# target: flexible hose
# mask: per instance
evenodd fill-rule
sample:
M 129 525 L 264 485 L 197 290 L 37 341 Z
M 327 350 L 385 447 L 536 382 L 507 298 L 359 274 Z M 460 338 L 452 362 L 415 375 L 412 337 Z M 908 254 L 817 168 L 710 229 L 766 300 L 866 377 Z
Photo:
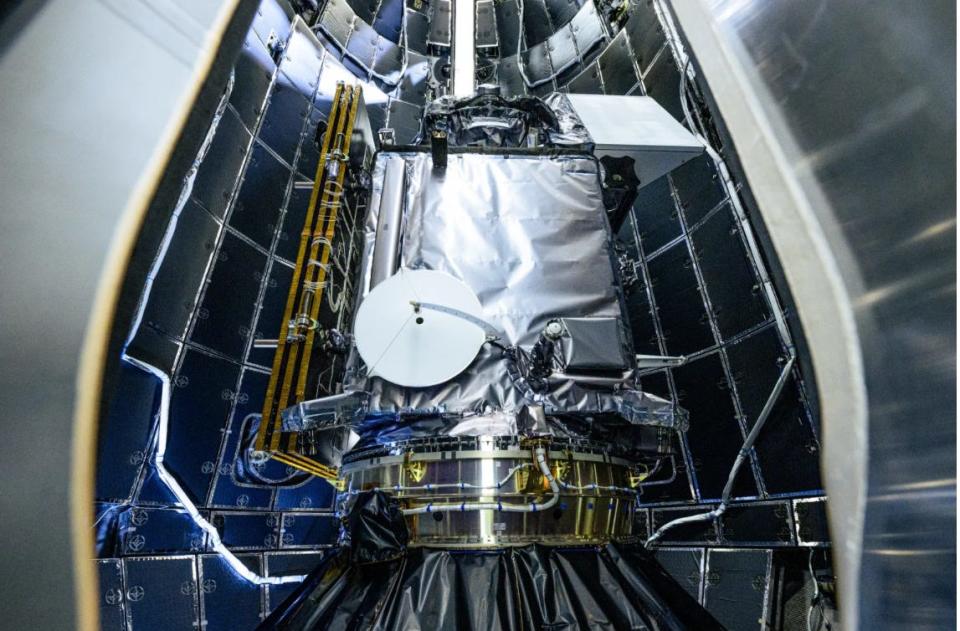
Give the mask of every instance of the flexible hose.
M 747 458 L 749 453 L 780 394 L 795 361 L 795 355 L 791 354 L 771 392 L 757 420 L 740 449 L 729 474 L 722 495 L 720 504 L 714 509 L 710 511 L 676 519 L 666 523 L 654 532 L 645 542 L 644 546 L 649 546 L 657 541 L 668 531 L 680 525 L 715 519 L 721 516 L 725 511 L 729 502 L 735 480 L 740 468 Z
M 525 504 L 505 503 L 499 501 L 493 502 L 471 502 L 435 504 L 429 503 L 423 506 L 401 510 L 403 515 L 414 515 L 439 512 L 463 512 L 485 510 L 493 510 L 505 512 L 530 513 L 546 510 L 556 505 L 559 499 L 560 488 L 549 467 L 546 460 L 546 450 L 539 446 L 534 452 L 537 463 L 542 474 L 549 484 L 552 494 L 548 500 L 542 503 L 530 502 Z
M 501 489 L 514 475 L 518 470 L 532 466 L 532 463 L 523 463 L 510 469 L 506 476 L 495 485 L 475 485 L 471 483 L 459 482 L 432 484 L 434 483 L 429 483 L 424 485 L 410 486 L 395 485 L 388 487 L 384 489 L 396 492 L 423 491 L 434 491 L 447 488 L 451 488 L 463 490 L 492 490 Z M 349 495 L 357 495 L 362 491 L 356 490 L 350 490 Z M 376 486 L 373 490 L 385 490 Z

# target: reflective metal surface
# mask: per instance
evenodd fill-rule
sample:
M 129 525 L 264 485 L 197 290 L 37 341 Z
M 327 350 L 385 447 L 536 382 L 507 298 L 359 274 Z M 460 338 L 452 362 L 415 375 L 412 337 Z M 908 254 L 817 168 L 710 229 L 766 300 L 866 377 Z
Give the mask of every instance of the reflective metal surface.
M 795 296 L 817 370 L 823 416 L 827 489 L 834 500 L 831 514 L 843 618 L 846 628 L 951 628 L 955 622 L 956 350 L 955 6 L 952 2 L 802 3 L 780 0 L 763 2 L 673 2 L 678 23 L 727 124 Z M 795 234 L 813 234 L 805 249 L 781 230 L 791 227 L 790 208 L 798 209 Z M 826 273 L 815 282 L 812 274 L 821 268 Z
M 558 503 L 546 510 L 529 512 L 473 511 L 430 512 L 406 517 L 412 544 L 476 547 L 498 546 L 534 543 L 561 545 L 605 543 L 614 539 L 623 540 L 633 534 L 635 501 L 641 490 L 636 485 L 648 474 L 649 466 L 635 467 L 630 461 L 601 452 L 581 452 L 557 447 L 548 452 L 549 468 L 562 489 Z M 512 448 L 504 449 L 489 439 L 479 439 L 478 450 L 413 452 L 414 444 L 393 446 L 390 455 L 351 462 L 342 469 L 347 491 L 343 497 L 347 504 L 358 491 L 379 489 L 389 492 L 405 507 L 469 503 L 481 500 L 516 506 L 540 503 L 551 495 L 545 479 L 531 463 L 531 451 L 515 443 Z
M 403 161 L 407 173 L 400 242 L 401 264 L 411 269 L 439 269 L 465 282 L 479 297 L 485 320 L 502 332 L 503 344 L 533 346 L 547 322 L 557 316 L 614 320 L 620 333 L 608 343 L 621 346 L 620 355 L 632 359 L 632 343 L 621 312 L 621 290 L 611 258 L 611 233 L 604 213 L 597 163 L 587 156 L 507 156 L 471 154 L 453 154 L 444 173 L 434 171 L 430 153 L 381 153 L 374 167 L 372 196 L 367 220 L 363 285 L 372 285 L 374 247 L 377 235 L 381 201 L 390 188 L 385 182 L 390 162 Z M 502 349 L 487 344 L 466 370 L 447 383 L 427 388 L 401 388 L 376 377 L 352 382 L 347 389 L 365 389 L 371 393 L 370 411 L 393 413 L 405 410 L 439 410 L 472 418 L 455 433 L 498 435 L 515 433 L 511 416 L 527 402 L 528 394 L 514 382 Z M 633 422 L 676 427 L 680 424 L 671 403 L 633 389 L 594 391 L 568 379 L 543 394 L 541 403 L 551 412 L 618 412 Z

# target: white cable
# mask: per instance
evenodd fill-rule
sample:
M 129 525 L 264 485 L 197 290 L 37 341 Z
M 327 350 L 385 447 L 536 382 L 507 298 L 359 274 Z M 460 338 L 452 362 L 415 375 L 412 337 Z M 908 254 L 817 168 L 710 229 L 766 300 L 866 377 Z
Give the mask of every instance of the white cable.
M 813 612 L 819 601 L 820 596 L 818 583 L 813 569 L 812 560 L 814 552 L 814 548 L 811 548 L 808 559 L 808 566 L 813 584 L 814 591 L 808 611 L 806 621 L 808 631 L 812 631 L 812 621 L 811 617 Z
M 346 294 L 345 290 L 337 293 L 337 300 L 332 299 L 334 284 L 332 278 L 327 278 L 327 290 L 325 293 L 328 304 L 328 306 L 333 313 L 339 313 L 343 305 Z
M 748 456 L 750 451 L 780 394 L 795 361 L 795 355 L 791 354 L 771 392 L 757 420 L 740 449 L 729 474 L 723 491 L 720 504 L 714 509 L 710 511 L 676 519 L 666 523 L 658 529 L 643 544 L 648 547 L 657 541 L 669 530 L 684 524 L 715 519 L 721 516 L 725 511 L 730 500 L 734 482 L 741 466 Z
M 471 483 L 459 482 L 432 484 L 434 483 L 429 483 L 424 485 L 410 486 L 395 485 L 383 488 L 379 487 L 375 487 L 371 490 L 387 490 L 395 492 L 424 491 L 433 491 L 445 488 L 453 488 L 463 490 L 490 490 L 501 489 L 515 474 L 518 470 L 533 466 L 531 463 L 523 463 L 510 469 L 506 476 L 495 485 L 475 485 Z M 351 490 L 348 495 L 357 495 L 364 491 L 356 490 Z
M 496 502 L 471 502 L 434 504 L 430 502 L 424 506 L 402 510 L 402 515 L 413 515 L 440 512 L 463 512 L 485 510 L 489 510 L 524 513 L 537 512 L 549 509 L 557 503 L 559 499 L 560 489 L 546 462 L 546 453 L 544 448 L 539 447 L 534 451 L 537 463 L 544 477 L 549 483 L 552 495 L 548 500 L 542 503 L 531 502 L 526 504 L 520 504 Z
M 530 82 L 525 73 L 521 55 L 522 51 L 521 49 L 524 31 L 524 25 L 523 21 L 524 13 L 524 4 L 523 0 L 518 0 L 518 5 L 519 9 L 518 16 L 519 23 L 518 32 L 516 56 L 516 61 L 519 72 L 527 88 L 533 87 Z
M 591 484 L 580 486 L 571 485 L 561 481 L 558 483 L 564 490 L 589 491 L 594 490 L 598 491 L 615 492 L 625 493 L 639 495 L 643 492 L 640 489 L 636 489 L 624 487 L 612 486 L 603 486 L 595 484 Z

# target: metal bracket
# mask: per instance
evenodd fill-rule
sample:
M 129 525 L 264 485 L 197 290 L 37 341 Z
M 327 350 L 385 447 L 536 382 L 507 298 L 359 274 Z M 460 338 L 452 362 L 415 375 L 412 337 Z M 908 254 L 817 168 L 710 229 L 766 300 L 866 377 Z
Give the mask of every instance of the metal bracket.
M 407 451 L 404 457 L 403 468 L 406 475 L 412 480 L 419 483 L 425 476 L 427 468 L 427 463 L 423 461 L 413 461 L 412 459 L 413 451 Z
M 686 363 L 688 358 L 684 356 L 670 356 L 644 355 L 638 354 L 636 357 L 637 369 L 656 368 L 675 367 L 680 366 Z
M 626 290 L 638 283 L 640 278 L 639 266 L 639 262 L 626 254 L 621 254 L 618 258 L 618 262 L 620 270 L 620 277 L 622 285 Z
M 389 127 L 378 130 L 378 136 L 381 146 L 392 146 L 396 144 L 395 130 Z
M 501 338 L 500 332 L 490 324 L 480 318 L 473 315 L 457 309 L 442 305 L 430 303 L 411 301 L 411 304 L 417 312 L 421 308 L 448 314 L 467 321 L 481 328 L 485 333 L 488 339 L 496 340 Z

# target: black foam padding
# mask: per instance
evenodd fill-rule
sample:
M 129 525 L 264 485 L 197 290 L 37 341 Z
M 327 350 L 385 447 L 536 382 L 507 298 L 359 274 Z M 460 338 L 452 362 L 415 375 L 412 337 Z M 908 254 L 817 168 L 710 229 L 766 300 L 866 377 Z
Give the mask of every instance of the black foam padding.
M 277 339 L 281 332 L 281 325 L 290 286 L 293 276 L 293 269 L 275 259 L 271 265 L 254 329 L 255 337 L 270 339 Z M 251 348 L 248 355 L 248 362 L 271 368 L 275 349 Z
M 631 5 L 632 11 L 624 28 L 641 71 L 645 71 L 653 61 L 657 54 L 667 42 L 663 29 L 649 0 Z
M 251 27 L 253 31 L 265 44 L 269 39 L 272 32 L 281 43 L 287 41 L 290 33 L 290 26 L 295 14 L 287 0 L 263 0 L 260 4 L 256 13 Z
M 640 377 L 641 390 L 646 393 L 650 393 L 668 400 L 672 400 L 673 396 L 669 387 L 669 383 L 667 377 L 667 370 L 645 374 Z
M 686 355 L 706 349 L 715 343 L 686 242 L 681 240 L 647 263 L 654 294 L 654 301 L 659 317 L 668 353 L 672 355 Z
M 236 483 L 233 478 L 233 466 L 238 454 L 238 446 L 244 434 L 244 421 L 248 415 L 261 413 L 269 378 L 268 374 L 247 368 L 242 371 L 239 390 L 235 402 L 225 440 L 223 455 L 209 505 L 213 507 L 221 507 L 251 509 L 270 509 L 273 497 L 273 488 L 265 486 L 259 487 L 246 484 L 242 485 Z
M 569 81 L 567 88 L 570 93 L 593 94 L 603 94 L 603 88 L 600 77 L 599 65 L 595 62 L 589 65 L 581 72 Z
M 668 178 L 661 177 L 639 189 L 638 194 L 633 207 L 638 229 L 645 254 L 649 256 L 682 234 L 682 229 L 678 216 L 678 211 L 673 197 Z
M 819 471 L 819 446 L 812 428 L 810 418 L 803 404 L 795 382 L 792 377 L 785 386 L 756 443 L 755 447 L 768 492 L 773 494 L 803 491 L 819 491 L 823 489 Z
M 369 67 L 357 62 L 352 58 L 346 55 L 342 58 L 341 62 L 345 69 L 349 72 L 352 77 L 367 81 L 369 73 Z
M 182 343 L 168 337 L 149 327 L 141 327 L 126 348 L 126 353 L 130 356 L 148 363 L 169 374 L 174 368 Z
M 703 154 L 687 162 L 671 172 L 670 177 L 675 187 L 680 206 L 688 226 L 692 226 L 699 222 L 713 209 L 725 200 L 727 196 L 713 161 L 707 154 Z
M 229 219 L 230 225 L 265 249 L 269 250 L 280 219 L 280 212 L 283 205 L 292 172 L 262 145 L 257 143 L 254 148 Z
M 347 44 L 347 51 L 354 60 L 366 69 L 372 68 L 374 63 L 380 37 L 378 33 L 368 24 L 358 19 L 354 24 L 354 29 Z
M 687 437 L 703 499 L 719 499 L 744 438 L 737 420 L 730 390 L 719 355 L 715 353 L 690 362 L 673 370 L 679 404 L 690 413 Z M 740 469 L 733 490 L 733 496 L 754 496 L 758 493 L 748 460 Z
M 200 628 L 198 594 L 194 557 L 156 558 L 131 558 L 123 560 L 127 589 L 125 603 L 128 623 L 132 629 L 166 628 L 171 629 L 189 629 Z
M 635 536 L 640 540 L 645 540 L 649 535 L 649 512 L 647 509 L 637 508 L 634 513 L 633 534 Z
M 122 507 L 119 513 L 120 554 L 127 556 L 174 554 L 185 551 L 199 552 L 204 550 L 206 543 L 206 535 L 188 513 L 183 510 L 166 508 L 140 508 Z
M 511 56 L 503 59 L 498 63 L 497 70 L 498 82 L 499 82 L 505 95 L 525 95 L 527 91 L 515 57 Z
M 546 9 L 549 16 L 551 24 L 558 29 L 569 24 L 580 8 L 582 3 L 577 0 L 546 0 Z
M 429 57 L 408 51 L 406 69 L 401 79 L 397 95 L 399 99 L 412 104 L 421 106 L 425 105 L 427 92 L 431 61 Z
M 633 338 L 635 352 L 640 354 L 659 355 L 658 337 L 645 288 L 641 280 L 626 292 L 626 298 L 628 313 L 628 318 Z
M 497 28 L 493 0 L 479 0 L 476 4 L 476 24 L 475 28 L 476 36 L 476 44 L 477 48 L 494 47 L 498 45 L 498 41 Z
M 333 508 L 337 490 L 328 482 L 321 478 L 311 476 L 304 484 L 293 487 L 286 487 L 278 489 L 274 504 L 277 509 L 288 510 L 329 510 Z
M 827 501 L 797 501 L 795 507 L 795 518 L 797 526 L 797 535 L 802 543 L 830 543 L 829 526 L 827 516 Z
M 326 35 L 342 49 L 346 47 L 351 36 L 355 14 L 349 5 L 343 0 L 329 0 L 326 5 L 320 18 L 319 25 Z
M 100 629 L 126 630 L 127 626 L 124 607 L 125 591 L 123 584 L 123 578 L 122 565 L 120 559 L 108 559 L 96 561 L 99 592 L 98 596 Z
M 556 91 L 555 81 L 551 80 L 548 80 L 534 87 L 529 90 L 530 94 L 541 98 L 545 97 L 552 92 Z
M 266 256 L 234 235 L 227 232 L 224 238 L 194 324 L 190 340 L 239 361 L 243 359 L 246 344 L 251 334 L 250 328 L 266 263 Z
M 679 88 L 680 74 L 673 59 L 672 55 L 660 55 L 656 62 L 647 70 L 644 78 L 647 94 L 654 99 L 672 116 L 679 121 L 684 121 L 683 109 L 680 101 Z
M 130 498 L 146 452 L 149 437 L 160 402 L 160 383 L 157 377 L 127 362 L 121 362 L 115 393 L 109 402 L 108 413 L 101 422 L 98 434 L 96 487 L 95 494 L 96 500 L 124 502 Z
M 732 373 L 736 382 L 741 404 L 748 426 L 752 427 L 756 421 L 779 376 L 787 354 L 783 349 L 776 328 L 770 327 L 734 344 L 727 346 L 727 351 Z
M 371 23 L 374 29 L 384 38 L 395 44 L 399 44 L 401 39 L 402 27 L 404 16 L 404 0 L 383 0 L 380 4 L 376 17 Z
M 553 70 L 550 61 L 546 43 L 541 43 L 521 53 L 521 60 L 524 65 L 524 73 L 531 84 L 543 84 L 545 81 L 548 85 L 553 74 Z
M 769 493 L 782 493 L 822 489 L 819 473 L 819 449 L 807 411 L 802 402 L 795 380 L 791 377 L 785 385 L 755 444 L 762 474 Z M 748 427 L 755 423 L 782 370 L 783 354 L 776 328 L 768 328 L 728 348 L 728 355 Z
M 201 556 L 199 560 L 202 579 L 200 593 L 205 620 L 211 629 L 215 624 L 225 629 L 254 629 L 261 621 L 261 587 L 238 575 L 222 556 L 210 554 Z M 236 556 L 248 569 L 257 574 L 262 574 L 261 559 L 258 554 L 240 554 Z
M 315 31 L 319 41 L 328 54 L 324 58 L 334 57 L 338 61 L 342 59 L 345 47 L 329 36 L 322 30 Z M 321 70 L 321 81 L 326 78 L 324 73 L 330 71 L 326 67 Z
M 662 535 L 659 541 L 663 543 L 682 543 L 686 544 L 715 543 L 719 538 L 715 520 L 707 519 L 679 525 L 666 530 Z M 692 506 L 688 507 L 653 508 L 650 510 L 651 516 L 651 531 L 655 532 L 664 525 L 675 520 L 708 512 L 714 506 Z
M 296 263 L 297 256 L 299 251 L 301 239 L 312 193 L 312 188 L 293 188 L 287 201 L 275 251 L 275 255 L 281 257 L 291 263 Z
M 194 198 L 198 201 L 213 215 L 218 218 L 223 218 L 241 170 L 251 137 L 235 113 L 227 109 L 220 120 L 206 155 L 199 166 L 192 193 Z
M 375 74 L 380 75 L 384 80 L 394 84 L 398 83 L 401 77 L 400 73 L 403 68 L 403 54 L 401 48 L 389 41 L 381 38 L 371 68 Z
M 554 29 L 545 5 L 544 0 L 523 0 L 523 24 L 525 35 L 525 45 L 528 49 L 544 42 L 553 34 Z
M 585 59 L 589 58 L 589 53 L 596 48 L 605 39 L 605 33 L 600 18 L 592 2 L 586 2 L 577 14 L 571 21 L 571 25 L 580 55 Z
M 347 4 L 351 7 L 358 17 L 369 24 L 373 22 L 376 15 L 379 4 L 379 0 L 346 0 Z
M 312 572 L 323 560 L 327 553 L 319 551 L 307 554 L 300 552 L 292 552 L 270 553 L 265 554 L 266 567 L 269 574 L 278 576 L 289 575 L 303 575 Z M 277 585 L 268 585 L 266 592 L 265 613 L 269 613 L 274 609 L 281 606 L 285 600 L 299 588 L 297 582 Z
M 413 10 L 407 10 L 405 14 L 406 28 L 406 43 L 409 50 L 425 56 L 428 51 L 428 41 L 430 30 L 429 18 L 421 12 Z
M 789 516 L 790 509 L 788 501 L 775 503 L 748 503 L 728 506 L 720 521 L 721 543 L 734 543 L 738 545 L 755 545 L 765 547 L 791 544 L 792 540 Z
M 419 136 L 422 113 L 421 108 L 411 104 L 396 100 L 390 100 L 389 109 L 388 126 L 394 129 L 396 137 L 397 144 L 411 144 Z
M 304 133 L 301 137 L 300 152 L 297 159 L 296 170 L 302 179 L 312 180 L 316 175 L 316 171 L 320 155 L 320 147 L 316 141 L 317 130 L 320 123 L 327 123 L 327 116 L 314 106 L 309 112 L 309 118 L 305 123 Z
M 328 545 L 337 539 L 340 528 L 340 519 L 334 514 L 296 514 L 286 513 L 284 517 L 284 528 L 281 545 L 286 548 L 306 548 L 315 549 L 319 547 Z
M 640 79 L 634 67 L 625 32 L 621 31 L 610 43 L 601 54 L 598 61 L 606 94 L 617 95 L 626 95 L 639 83 Z
M 495 2 L 494 6 L 498 36 L 500 57 L 505 60 L 509 56 L 516 55 L 519 33 L 519 9 L 517 0 L 504 0 L 500 2 Z
M 704 554 L 704 550 L 700 548 L 657 548 L 654 552 L 655 557 L 661 565 L 688 594 L 699 602 L 703 579 L 702 567 Z
M 362 66 L 367 69 L 373 68 L 373 64 L 377 57 L 377 49 L 381 47 L 380 40 L 380 34 L 375 31 L 372 26 L 361 20 L 357 20 L 353 26 L 354 31 L 350 36 L 350 40 L 347 44 L 347 50 L 354 59 Z M 383 46 L 392 47 L 392 42 L 384 42 Z
M 298 30 L 293 33 L 284 51 L 283 58 L 280 64 L 280 70 L 285 74 L 304 98 L 312 100 L 317 86 L 323 57 L 323 50 L 317 47 L 313 41 L 304 33 Z
M 729 339 L 770 318 L 760 283 L 747 256 L 732 209 L 729 205 L 725 205 L 690 235 L 700 266 L 714 313 L 723 339 Z
M 367 114 L 371 125 L 371 129 L 378 130 L 385 128 L 387 125 L 387 103 L 367 104 Z
M 271 80 L 276 67 L 269 53 L 261 42 L 253 34 L 249 34 L 234 68 L 234 83 L 229 102 L 233 106 L 248 129 L 254 129 L 263 110 L 265 98 L 269 89 Z
M 172 237 L 167 246 L 166 251 L 151 285 L 149 297 L 143 313 L 142 323 L 175 339 L 183 339 L 201 287 L 208 264 L 213 254 L 220 228 L 218 222 L 193 199 L 189 198 L 180 211 Z
M 579 61 L 579 56 L 576 47 L 571 27 L 565 27 L 560 29 L 549 38 L 546 43 L 553 71 L 555 74 L 559 74 L 569 69 Z
M 451 12 L 451 4 L 450 0 L 437 0 L 431 4 L 432 10 L 432 16 L 429 22 L 430 29 L 427 43 L 442 46 L 450 46 L 451 40 L 452 19 Z
M 211 520 L 225 546 L 232 550 L 262 550 L 277 547 L 280 535 L 281 517 L 279 513 L 250 512 L 241 512 L 221 512 L 213 513 Z
M 766 628 L 764 621 L 764 607 L 769 576 L 770 552 L 763 550 L 709 550 L 707 560 L 707 576 L 704 595 L 704 605 L 727 629 L 743 629 Z
M 222 437 L 237 385 L 240 369 L 238 364 L 195 350 L 187 348 L 181 367 L 173 378 L 169 412 L 169 422 L 165 464 L 197 504 L 204 504 L 217 464 Z
M 292 165 L 304 126 L 304 119 L 310 110 L 310 102 L 300 92 L 282 73 L 278 73 L 274 89 L 270 96 L 266 112 L 257 136 L 288 164 Z M 254 157 L 258 157 L 255 149 Z
M 569 92 L 568 84 L 583 71 L 585 66 L 582 64 L 579 59 L 561 72 L 560 71 L 554 79 L 559 91 Z

